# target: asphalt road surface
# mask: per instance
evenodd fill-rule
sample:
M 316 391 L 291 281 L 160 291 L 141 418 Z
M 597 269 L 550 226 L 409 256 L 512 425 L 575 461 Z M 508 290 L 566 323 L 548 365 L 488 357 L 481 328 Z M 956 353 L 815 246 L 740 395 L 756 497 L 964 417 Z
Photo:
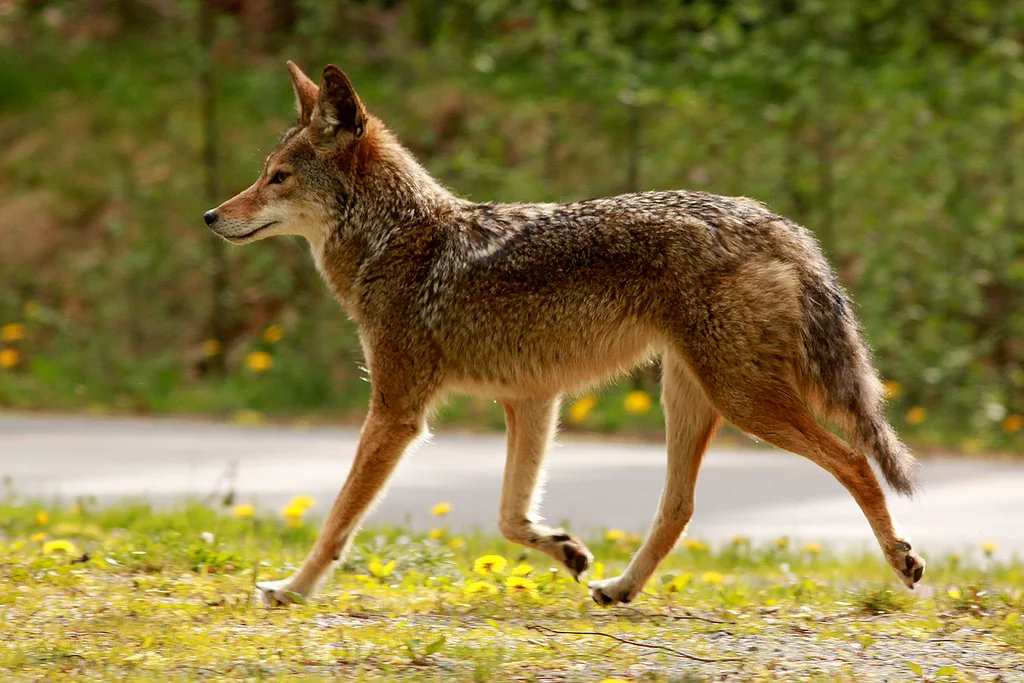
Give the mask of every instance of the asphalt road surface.
M 144 497 L 157 503 L 221 497 L 232 481 L 238 502 L 254 502 L 258 507 L 276 509 L 296 494 L 310 494 L 318 501 L 313 511 L 323 515 L 347 475 L 359 434 L 351 429 L 247 427 L 169 420 L 97 419 L 0 414 L 0 473 L 19 494 L 47 499 L 93 496 L 101 501 Z M 826 473 L 801 457 L 770 449 L 751 447 L 713 447 L 706 457 L 699 479 L 690 536 L 717 543 L 741 534 L 759 542 L 787 535 L 796 541 L 822 541 L 851 550 L 874 545 L 868 526 L 850 495 Z M 1024 555 L 1024 462 L 942 458 L 925 460 L 921 470 L 922 492 L 913 500 L 890 496 L 892 512 L 922 554 L 949 551 L 978 553 L 980 543 L 997 543 L 999 556 Z M 564 438 L 548 457 L 548 477 L 542 512 L 550 523 L 564 523 L 585 534 L 612 527 L 643 534 L 654 514 L 664 477 L 665 455 L 661 445 Z M 428 512 L 433 503 L 449 501 L 453 508 L 443 523 L 454 529 L 495 531 L 505 448 L 503 435 L 441 434 L 404 459 L 385 496 L 367 521 L 405 523 L 422 530 L 439 524 Z

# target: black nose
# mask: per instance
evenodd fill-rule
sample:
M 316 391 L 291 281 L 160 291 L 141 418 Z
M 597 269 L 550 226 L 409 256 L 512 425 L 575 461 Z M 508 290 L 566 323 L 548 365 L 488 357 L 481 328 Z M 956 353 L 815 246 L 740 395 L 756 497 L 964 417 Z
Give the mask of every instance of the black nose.
M 203 214 L 204 219 L 207 225 L 210 226 L 216 221 L 218 217 L 215 210 L 209 210 Z

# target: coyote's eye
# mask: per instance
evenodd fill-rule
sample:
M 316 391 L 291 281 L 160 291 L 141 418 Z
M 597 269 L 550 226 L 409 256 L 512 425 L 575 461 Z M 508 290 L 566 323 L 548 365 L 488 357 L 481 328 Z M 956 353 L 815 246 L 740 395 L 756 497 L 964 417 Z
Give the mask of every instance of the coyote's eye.
M 280 184 L 284 182 L 291 174 L 289 172 L 282 170 L 278 170 L 271 178 L 269 182 L 271 184 Z

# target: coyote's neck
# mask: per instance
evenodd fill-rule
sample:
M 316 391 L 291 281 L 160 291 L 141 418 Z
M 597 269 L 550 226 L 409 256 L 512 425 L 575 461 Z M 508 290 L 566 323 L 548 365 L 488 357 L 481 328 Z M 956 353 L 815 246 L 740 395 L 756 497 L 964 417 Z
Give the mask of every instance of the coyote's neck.
M 361 317 L 360 302 L 360 286 L 367 269 L 393 244 L 413 227 L 440 223 L 455 207 L 464 202 L 433 178 L 378 120 L 368 125 L 360 160 L 361 169 L 350 206 L 338 207 L 341 219 L 338 228 L 324 244 L 322 256 L 316 260 L 321 272 L 350 315 L 358 321 Z

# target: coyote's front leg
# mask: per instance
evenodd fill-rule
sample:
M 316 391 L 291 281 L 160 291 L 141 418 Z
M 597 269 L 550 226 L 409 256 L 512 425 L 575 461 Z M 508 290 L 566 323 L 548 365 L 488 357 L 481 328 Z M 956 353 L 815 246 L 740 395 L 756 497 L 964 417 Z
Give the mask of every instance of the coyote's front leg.
M 365 512 L 377 496 L 408 446 L 425 430 L 422 411 L 398 411 L 371 404 L 370 412 L 365 421 L 354 461 L 348 477 L 322 527 L 319 537 L 298 571 L 288 579 L 257 583 L 258 593 L 267 607 L 283 605 L 304 600 L 312 595 L 329 575 L 329 571 L 344 555 Z

